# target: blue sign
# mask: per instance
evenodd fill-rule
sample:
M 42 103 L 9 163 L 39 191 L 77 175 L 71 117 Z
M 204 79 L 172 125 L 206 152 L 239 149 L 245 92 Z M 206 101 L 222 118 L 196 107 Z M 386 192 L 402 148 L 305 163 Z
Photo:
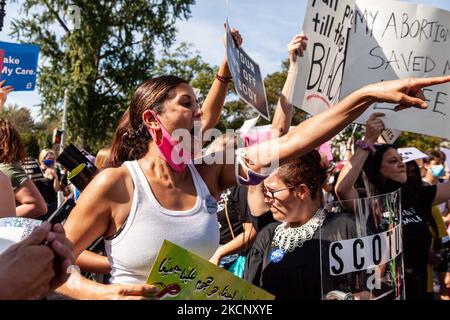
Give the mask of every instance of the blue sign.
M 227 58 L 229 67 L 233 78 L 233 82 L 237 93 L 245 102 L 254 108 L 261 116 L 270 121 L 264 83 L 260 70 L 259 65 L 241 48 L 236 47 L 232 38 L 230 28 L 227 20 Z
M 0 50 L 4 51 L 3 63 L 1 69 L 1 80 L 6 80 L 4 86 L 9 85 L 13 87 L 15 91 L 33 91 L 35 88 L 39 51 L 40 50 L 39 46 L 34 45 L 10 43 L 6 42 L 0 42 Z

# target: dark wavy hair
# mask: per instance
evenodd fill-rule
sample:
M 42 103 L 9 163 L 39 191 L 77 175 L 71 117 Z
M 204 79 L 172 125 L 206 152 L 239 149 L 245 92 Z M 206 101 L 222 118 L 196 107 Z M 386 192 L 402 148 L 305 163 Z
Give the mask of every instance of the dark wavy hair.
M 283 165 L 278 169 L 277 176 L 288 186 L 298 186 L 301 184 L 305 184 L 310 189 L 311 199 L 314 200 L 318 195 L 327 178 L 327 168 L 323 167 L 320 154 L 317 150 L 313 150 L 302 156 L 289 161 Z
M 19 132 L 15 128 L 11 121 L 0 118 L 0 163 L 21 163 L 26 156 L 26 152 L 21 139 Z
M 386 178 L 381 175 L 380 170 L 381 165 L 384 153 L 390 149 L 398 150 L 394 145 L 388 144 L 380 144 L 378 145 L 374 145 L 376 152 L 373 154 L 370 153 L 363 166 L 363 170 L 367 177 L 369 182 L 369 183 L 376 189 L 372 191 L 383 192 L 388 192 L 392 191 L 386 183 Z
M 127 109 L 121 118 L 113 138 L 109 162 L 109 166 L 116 167 L 120 166 L 126 161 L 140 159 L 146 154 L 151 136 L 148 131 L 142 120 L 142 114 L 147 110 L 152 110 L 159 114 L 164 112 L 163 104 L 170 96 L 172 90 L 181 84 L 187 84 L 189 83 L 185 80 L 175 76 L 162 76 L 145 81 L 139 86 L 135 92 Z

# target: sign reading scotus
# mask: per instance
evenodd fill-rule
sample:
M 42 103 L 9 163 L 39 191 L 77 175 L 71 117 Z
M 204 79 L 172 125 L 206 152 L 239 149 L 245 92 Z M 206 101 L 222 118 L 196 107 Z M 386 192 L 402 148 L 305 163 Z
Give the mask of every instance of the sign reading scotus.
M 303 59 L 299 59 L 299 70 L 295 85 L 296 93 L 293 98 L 293 104 L 314 115 L 328 109 L 351 93 L 368 84 L 388 80 L 412 77 L 432 77 L 450 74 L 450 12 L 426 6 L 391 0 L 365 0 L 341 1 L 309 0 L 303 29 L 309 39 L 308 48 Z M 383 120 L 388 128 L 450 138 L 450 96 L 450 84 L 444 84 L 423 89 L 424 95 L 429 106 L 427 110 L 420 110 L 412 108 L 399 112 L 393 112 L 395 105 L 389 104 L 374 104 L 355 122 L 364 124 L 372 112 L 382 112 L 386 114 Z
M 20 44 L 4 42 L 0 42 L 0 49 L 4 52 L 4 56 L 2 59 L 1 76 L 1 80 L 6 80 L 5 84 L 13 87 L 15 91 L 33 91 L 35 87 L 37 73 L 37 69 L 39 53 L 39 46 L 26 44 Z
M 326 300 L 383 300 L 404 299 L 403 262 L 402 217 L 400 210 L 400 191 L 366 198 L 326 204 L 325 210 L 332 215 L 340 215 L 347 216 L 348 221 L 343 230 L 343 226 L 328 229 L 324 233 L 320 228 L 321 254 L 322 297 Z

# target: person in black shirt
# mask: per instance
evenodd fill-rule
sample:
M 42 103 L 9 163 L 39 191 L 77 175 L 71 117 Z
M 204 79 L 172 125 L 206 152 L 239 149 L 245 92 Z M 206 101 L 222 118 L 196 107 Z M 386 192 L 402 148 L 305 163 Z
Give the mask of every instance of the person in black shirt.
M 39 161 L 40 167 L 43 173 L 43 179 L 34 182 L 44 199 L 47 205 L 48 210 L 46 216 L 42 218 L 44 219 L 49 216 L 56 210 L 58 201 L 57 198 L 57 193 L 60 189 L 61 185 L 60 180 L 60 176 L 58 170 L 56 166 L 56 155 L 54 151 L 50 149 L 43 149 L 39 155 Z
M 236 186 L 226 190 L 221 194 L 221 198 L 218 204 L 218 210 L 217 214 L 220 230 L 220 245 L 211 259 L 210 262 L 217 264 L 221 263 L 223 267 L 227 268 L 234 262 L 238 255 L 232 255 L 238 253 L 242 255 L 246 255 L 247 251 L 250 247 L 256 236 L 255 228 L 253 227 L 247 203 L 247 187 L 243 186 Z M 222 259 L 228 255 L 229 259 Z
M 259 196 L 256 192 L 249 196 L 250 208 L 254 205 L 261 207 L 262 196 L 276 221 L 284 221 L 271 223 L 258 233 L 257 238 L 247 257 L 244 278 L 274 295 L 276 299 L 285 300 L 322 300 L 321 285 L 321 251 L 328 252 L 330 242 L 337 241 L 336 234 L 344 234 L 349 238 L 355 238 L 355 221 L 353 215 L 343 213 L 337 214 L 327 212 L 321 208 L 321 189 L 327 177 L 326 170 L 320 165 L 320 155 L 318 151 L 314 150 L 303 156 L 290 161 L 281 167 L 264 182 Z M 353 291 L 355 288 L 339 287 L 344 292 Z M 352 283 L 348 281 L 339 281 L 342 285 Z M 322 245 L 320 241 L 319 228 L 322 234 Z M 351 277 L 349 274 L 339 277 Z
M 384 114 L 380 113 L 374 113 L 367 121 L 364 141 L 357 143 L 359 147 L 351 159 L 342 170 L 336 186 L 336 194 L 340 200 L 357 199 L 360 195 L 354 185 L 358 177 L 363 170 L 370 184 L 367 196 L 386 193 L 401 189 L 403 244 L 406 299 L 416 300 L 421 299 L 426 299 L 427 287 L 427 269 L 428 255 L 431 239 L 428 222 L 431 216 L 432 205 L 440 203 L 450 198 L 450 184 L 441 184 L 437 186 L 420 186 L 415 183 L 408 183 L 406 167 L 395 147 L 391 145 L 374 145 L 385 126 L 381 118 Z

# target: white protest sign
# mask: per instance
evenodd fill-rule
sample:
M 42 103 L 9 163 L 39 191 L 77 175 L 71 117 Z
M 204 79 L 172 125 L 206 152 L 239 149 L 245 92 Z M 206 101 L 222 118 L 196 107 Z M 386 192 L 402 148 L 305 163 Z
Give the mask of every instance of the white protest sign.
M 307 6 L 303 27 L 303 31 L 308 38 L 308 48 L 304 53 L 304 57 L 297 59 L 297 69 L 292 98 L 292 104 L 314 115 L 331 108 L 338 101 L 340 94 L 343 73 L 345 62 L 345 53 L 348 31 L 351 25 L 351 17 L 353 10 L 354 0 L 337 1 L 339 0 L 309 0 Z
M 387 144 L 393 144 L 398 138 L 402 133 L 402 132 L 403 131 L 394 129 L 386 128 L 382 133 L 381 135 L 384 140 Z
M 450 74 L 450 12 L 443 10 L 421 5 L 389 0 L 357 0 L 353 17 L 353 25 L 349 37 L 343 83 L 341 94 L 341 99 L 356 90 L 368 84 L 386 80 L 390 80 L 409 77 L 430 77 Z M 391 104 L 376 104 L 369 108 L 356 122 L 365 123 L 371 113 L 379 111 L 386 114 L 384 120 L 386 127 L 429 135 L 450 138 L 450 96 L 450 84 L 444 84 L 423 89 L 429 107 L 426 111 L 412 108 L 399 112 L 393 112 L 395 105 Z
M 330 246 L 329 250 L 330 264 L 330 275 L 340 275 L 362 270 L 366 270 L 386 263 L 394 259 L 403 252 L 403 247 L 401 235 L 400 225 L 391 230 L 377 234 L 359 238 L 333 242 Z
M 413 147 L 410 147 L 406 148 L 398 148 L 397 150 L 401 157 L 403 162 L 406 163 L 414 160 L 427 158 L 428 156 L 424 153 L 417 149 Z

